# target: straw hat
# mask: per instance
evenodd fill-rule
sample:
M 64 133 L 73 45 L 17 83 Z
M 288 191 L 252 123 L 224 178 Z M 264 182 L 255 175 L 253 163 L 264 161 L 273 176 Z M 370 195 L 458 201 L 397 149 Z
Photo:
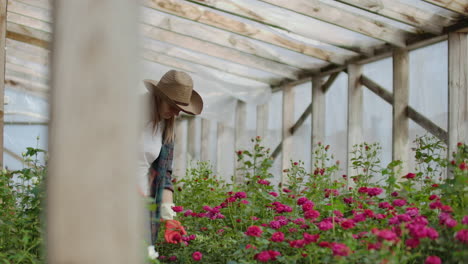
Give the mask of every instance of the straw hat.
M 201 97 L 197 92 L 193 90 L 193 82 L 191 77 L 186 73 L 181 71 L 171 70 L 164 74 L 159 82 L 148 79 L 144 80 L 144 83 L 149 92 L 156 94 L 171 105 L 184 112 L 189 114 L 196 115 L 200 114 L 203 108 L 203 101 Z

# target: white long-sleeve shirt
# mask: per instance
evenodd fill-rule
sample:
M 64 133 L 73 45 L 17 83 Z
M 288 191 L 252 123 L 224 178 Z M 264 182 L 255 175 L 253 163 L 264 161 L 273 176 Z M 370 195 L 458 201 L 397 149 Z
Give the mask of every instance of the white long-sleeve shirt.
M 164 129 L 164 122 L 160 122 L 158 128 L 156 132 L 154 132 L 153 127 L 153 123 L 149 122 L 144 128 L 140 136 L 139 143 L 138 151 L 137 170 L 137 176 L 138 186 L 141 191 L 147 196 L 149 195 L 150 189 L 148 178 L 148 171 L 153 161 L 157 159 L 160 153 L 162 146 L 162 132 Z

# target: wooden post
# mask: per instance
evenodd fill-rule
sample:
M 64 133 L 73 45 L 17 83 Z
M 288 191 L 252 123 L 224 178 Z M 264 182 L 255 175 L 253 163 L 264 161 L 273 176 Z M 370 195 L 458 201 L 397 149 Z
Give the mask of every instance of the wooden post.
M 448 109 L 448 159 L 453 160 L 452 153 L 456 151 L 458 141 L 468 144 L 468 33 L 450 33 L 448 43 L 448 82 L 449 80 L 448 88 Z
M 350 64 L 348 67 L 348 117 L 347 160 L 347 167 L 348 183 L 351 183 L 349 178 L 357 172 L 352 171 L 351 162 L 350 160 L 351 158 L 350 152 L 352 151 L 353 145 L 362 143 L 362 139 L 363 111 L 363 91 L 362 86 L 360 82 L 360 78 L 362 73 L 362 66 L 354 64 Z
M 49 140 L 50 159 L 47 183 L 47 263 L 111 263 L 115 264 L 142 263 L 146 249 L 142 243 L 144 222 L 142 201 L 139 197 L 136 186 L 136 150 L 138 134 L 138 119 L 136 87 L 140 81 L 136 79 L 137 68 L 137 6 L 135 2 L 123 0 L 79 1 L 54 1 L 54 36 L 51 69 L 52 74 L 51 117 Z
M 260 105 L 257 106 L 257 112 L 256 131 L 256 135 L 261 137 L 263 140 L 266 136 L 267 138 L 268 128 L 268 122 L 269 114 L 268 116 L 269 105 L 267 102 L 266 104 Z
M 197 154 L 196 148 L 197 132 L 196 127 L 197 129 L 196 123 L 197 121 L 195 117 L 190 117 L 188 118 L 187 137 L 187 151 L 188 157 L 187 155 L 188 162 L 191 162 L 199 159 L 198 152 Z
M 400 174 L 395 176 L 399 179 L 408 173 L 408 166 L 409 158 L 408 154 L 409 150 L 409 119 L 407 114 L 407 110 L 409 99 L 409 51 L 402 49 L 396 49 L 393 55 L 393 135 L 392 140 L 393 144 L 392 153 L 392 160 L 400 160 L 404 163 L 395 170 L 401 170 Z
M 186 175 L 187 161 L 187 120 L 182 120 L 176 119 L 176 125 L 175 130 L 176 136 L 174 150 L 174 156 L 173 177 L 182 179 Z
M 210 143 L 210 120 L 206 119 L 202 119 L 201 130 L 201 152 L 200 156 L 202 161 L 209 161 L 210 159 L 210 150 L 211 152 Z
M 282 120 L 282 170 L 288 169 L 290 165 L 290 161 L 292 157 L 292 143 L 293 138 L 290 129 L 295 123 L 294 118 L 294 86 L 288 86 L 283 89 L 283 97 Z M 286 174 L 282 172 L 281 182 L 283 186 L 287 184 Z
M 312 152 L 311 159 L 311 166 L 312 168 L 314 163 L 313 157 L 314 149 L 314 145 L 320 142 L 324 143 L 325 137 L 325 93 L 322 88 L 322 78 L 318 77 L 314 77 L 312 80 L 312 118 L 311 122 L 312 126 L 311 133 L 311 148 Z
M 235 151 L 236 151 L 240 150 L 245 147 L 244 136 L 245 138 L 246 126 L 246 103 L 243 102 L 239 100 L 237 102 L 236 108 L 235 135 L 235 143 L 234 141 Z M 238 168 L 237 160 L 236 158 L 234 165 L 235 181 L 236 184 L 241 184 L 244 182 L 243 175 L 236 170 L 237 166 Z
M 7 0 L 0 0 L 0 151 L 0 168 L 3 168 L 4 136 L 4 99 L 5 77 L 5 71 L 6 51 L 5 46 L 6 40 L 6 30 L 7 4 Z
M 218 121 L 217 130 L 217 160 L 216 169 L 218 174 L 226 180 L 228 181 L 230 176 L 234 174 L 235 167 L 234 169 L 233 166 L 236 162 L 237 159 L 234 152 L 234 148 L 232 148 L 231 141 L 234 136 L 231 128 L 224 124 Z

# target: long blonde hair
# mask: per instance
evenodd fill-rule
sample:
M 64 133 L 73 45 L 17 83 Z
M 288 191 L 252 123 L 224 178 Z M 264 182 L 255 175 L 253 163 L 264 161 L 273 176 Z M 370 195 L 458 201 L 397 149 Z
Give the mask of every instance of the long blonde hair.
M 165 144 L 169 143 L 173 143 L 175 138 L 175 118 L 174 116 L 172 117 L 164 120 L 163 143 Z M 152 97 L 152 102 L 153 100 L 154 104 L 151 104 L 152 111 L 151 116 L 151 120 L 153 123 L 153 132 L 156 133 L 159 126 L 158 127 L 160 120 L 159 110 L 158 106 L 162 103 L 162 99 L 156 94 L 154 93 L 150 93 Z

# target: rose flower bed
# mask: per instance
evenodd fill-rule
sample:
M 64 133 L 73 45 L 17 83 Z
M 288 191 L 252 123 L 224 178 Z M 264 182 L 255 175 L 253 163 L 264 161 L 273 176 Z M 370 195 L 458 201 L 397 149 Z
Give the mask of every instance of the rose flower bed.
M 284 263 L 468 263 L 468 215 L 467 210 L 468 146 L 460 143 L 450 162 L 442 157 L 444 146 L 434 138 L 422 137 L 416 140 L 415 156 L 417 165 L 416 171 L 406 174 L 402 180 L 397 180 L 399 161 L 395 161 L 384 167 L 380 167 L 378 144 L 357 144 L 352 152 L 352 166 L 356 175 L 337 175 L 340 166 L 329 153 L 329 147 L 319 143 L 315 149 L 312 173 L 307 173 L 300 162 L 291 162 L 291 168 L 283 173 L 287 183 L 283 186 L 275 186 L 269 181 L 273 177 L 268 171 L 272 164 L 268 151 L 260 145 L 261 138 L 252 139 L 254 145 L 252 151 L 238 151 L 238 160 L 243 164 L 238 170 L 244 177 L 245 185 L 230 185 L 212 174 L 209 164 L 200 162 L 197 167 L 189 170 L 186 178 L 176 183 L 175 201 L 177 206 L 173 208 L 188 234 L 177 238 L 178 244 L 159 243 L 156 247 L 160 257 L 154 262 L 195 263 L 257 263 L 261 262 Z M 448 180 L 443 180 L 440 173 L 450 166 L 451 175 Z M 160 241 L 164 241 L 161 231 Z

